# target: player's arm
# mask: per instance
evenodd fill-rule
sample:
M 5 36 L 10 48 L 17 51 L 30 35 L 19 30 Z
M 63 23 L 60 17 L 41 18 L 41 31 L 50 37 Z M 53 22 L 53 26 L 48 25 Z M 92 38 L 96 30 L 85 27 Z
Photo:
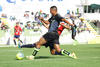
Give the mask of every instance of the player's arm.
M 49 29 L 49 25 L 45 23 L 42 21 L 41 22 L 44 26 L 45 27 L 48 29 Z
M 16 31 L 15 26 L 14 28 L 14 34 Z
M 67 23 L 71 26 L 75 26 L 74 25 L 70 23 L 70 22 L 63 18 L 64 19 L 60 19 L 63 21 Z
M 44 18 L 43 17 L 39 17 L 39 20 L 47 24 L 51 24 L 50 23 L 48 20 L 44 20 Z
M 67 25 L 60 23 L 60 25 L 61 25 L 67 29 L 71 30 L 69 29 L 72 29 Z
M 22 35 L 22 30 L 20 26 L 20 32 Z

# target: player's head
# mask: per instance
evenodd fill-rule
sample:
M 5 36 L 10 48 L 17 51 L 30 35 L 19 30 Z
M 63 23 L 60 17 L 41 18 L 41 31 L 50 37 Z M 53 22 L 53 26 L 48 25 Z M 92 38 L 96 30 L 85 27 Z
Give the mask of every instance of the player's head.
M 19 26 L 19 22 L 16 22 L 16 26 Z
M 50 8 L 50 12 L 53 16 L 54 15 L 57 13 L 57 7 L 55 6 L 51 6 Z

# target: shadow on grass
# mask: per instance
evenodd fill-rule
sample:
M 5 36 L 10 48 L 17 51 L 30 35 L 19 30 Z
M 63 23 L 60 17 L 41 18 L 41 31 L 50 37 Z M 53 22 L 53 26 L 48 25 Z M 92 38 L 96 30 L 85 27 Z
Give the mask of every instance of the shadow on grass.
M 38 56 L 34 58 L 37 59 L 48 59 L 53 57 L 47 56 Z
M 52 59 L 50 58 L 55 59 L 59 59 L 62 58 L 60 59 L 64 58 L 62 59 L 69 58 L 71 57 L 58 56 L 38 56 L 34 58 L 37 59 Z

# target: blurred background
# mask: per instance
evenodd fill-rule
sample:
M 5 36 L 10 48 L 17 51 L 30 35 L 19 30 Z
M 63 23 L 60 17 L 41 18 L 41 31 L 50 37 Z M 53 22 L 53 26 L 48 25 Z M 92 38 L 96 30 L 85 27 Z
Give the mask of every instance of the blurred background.
M 38 16 L 41 16 L 47 20 L 51 15 L 50 14 L 50 10 L 49 12 L 50 7 L 54 5 L 58 7 L 58 13 L 62 15 L 61 16 L 65 17 L 69 22 L 73 22 L 69 19 L 74 19 L 75 23 L 77 26 L 77 32 L 76 39 L 79 43 L 80 44 L 100 44 L 100 1 L 98 0 L 65 0 L 0 0 L 0 46 L 13 46 L 14 42 L 13 44 L 14 31 L 14 27 L 16 23 L 16 22 L 20 22 L 20 27 L 21 27 L 23 31 L 21 37 L 20 37 L 24 44 L 33 43 L 37 41 L 43 34 L 47 32 L 47 30 L 41 23 L 38 18 Z M 63 44 L 73 44 L 73 41 L 71 37 L 71 31 L 66 29 L 65 29 L 60 37 L 60 43 Z

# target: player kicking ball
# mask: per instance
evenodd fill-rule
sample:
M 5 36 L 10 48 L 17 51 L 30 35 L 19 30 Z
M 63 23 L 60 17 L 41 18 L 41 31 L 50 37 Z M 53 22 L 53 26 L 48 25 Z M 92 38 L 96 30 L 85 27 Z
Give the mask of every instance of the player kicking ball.
M 67 23 L 72 26 L 74 25 L 72 24 L 71 24 L 57 13 L 57 7 L 56 6 L 52 6 L 50 9 L 50 14 L 51 12 L 52 16 L 48 21 L 46 21 L 42 18 L 40 18 L 41 21 L 45 23 L 49 23 L 50 24 L 48 30 L 48 32 L 41 37 L 39 41 L 35 43 L 35 46 L 33 51 L 32 56 L 27 56 L 27 58 L 33 60 L 31 59 L 35 59 L 34 58 L 39 51 L 41 46 L 42 46 L 47 43 L 50 43 L 48 44 L 47 45 L 52 48 L 52 54 L 57 55 L 61 55 L 68 56 L 74 58 L 76 58 L 75 53 L 71 53 L 67 51 L 60 48 L 59 43 L 59 35 L 57 31 L 58 30 L 58 26 L 59 26 L 61 21 L 63 21 Z

